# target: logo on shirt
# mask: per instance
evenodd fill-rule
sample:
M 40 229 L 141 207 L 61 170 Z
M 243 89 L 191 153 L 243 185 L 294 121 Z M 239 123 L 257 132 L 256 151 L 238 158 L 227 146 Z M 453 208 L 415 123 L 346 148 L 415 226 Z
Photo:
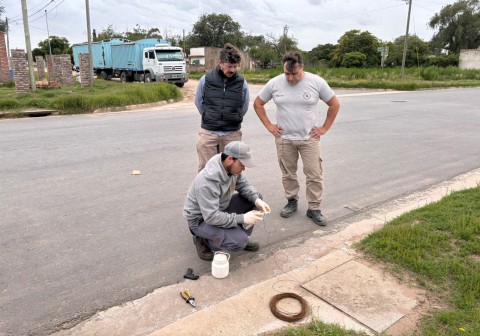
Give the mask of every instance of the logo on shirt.
M 306 93 L 303 94 L 303 98 L 306 100 L 310 100 L 311 98 L 311 94 L 306 92 Z

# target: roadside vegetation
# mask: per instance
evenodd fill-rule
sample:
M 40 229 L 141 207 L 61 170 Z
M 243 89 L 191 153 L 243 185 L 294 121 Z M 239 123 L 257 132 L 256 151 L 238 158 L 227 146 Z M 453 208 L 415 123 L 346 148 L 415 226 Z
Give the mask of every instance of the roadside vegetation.
M 305 70 L 316 74 L 322 77 L 334 88 L 356 88 L 404 90 L 430 89 L 434 88 L 457 87 L 476 87 L 480 86 L 480 70 L 460 70 L 457 66 L 445 67 L 429 66 L 431 67 L 409 68 L 405 68 L 403 80 L 400 68 L 342 68 L 320 67 L 306 67 Z M 282 73 L 283 69 L 280 67 L 277 68 L 257 71 L 248 71 L 242 72 L 248 82 L 254 84 L 264 84 L 270 79 Z M 204 73 L 191 73 L 190 78 L 199 79 Z
M 387 269 L 399 278 L 407 282 L 412 280 L 429 292 L 431 297 L 436 297 L 435 307 L 440 307 L 430 311 L 423 317 L 419 329 L 409 332 L 408 335 L 428 336 L 449 335 L 480 335 L 480 186 L 475 188 L 453 193 L 437 202 L 405 214 L 388 223 L 381 229 L 373 233 L 355 245 L 367 258 L 374 262 L 386 265 Z M 305 326 L 285 329 L 270 335 L 279 336 L 359 336 L 365 334 L 343 329 L 336 325 L 324 324 L 318 320 Z
M 168 100 L 178 100 L 182 98 L 182 93 L 175 85 L 154 83 L 131 83 L 125 84 L 114 81 L 96 80 L 92 88 L 88 87 L 82 88 L 79 83 L 75 82 L 73 86 L 51 89 L 38 89 L 34 92 L 22 94 L 16 94 L 14 85 L 7 83 L 7 85 L 0 86 L 0 112 L 8 112 L 9 117 L 14 117 L 20 111 L 24 111 L 34 109 L 45 109 L 58 110 L 60 114 L 90 113 L 99 108 L 114 107 L 122 107 L 136 104 L 158 102 Z
M 47 109 L 58 110 L 62 114 L 91 113 L 96 109 L 110 107 L 123 107 L 136 104 L 156 102 L 173 99 L 178 100 L 182 98 L 182 92 L 175 85 L 152 83 L 122 83 L 97 79 L 93 87 L 82 88 L 76 81 L 73 86 L 56 89 L 38 89 L 34 92 L 17 95 L 13 81 L 0 85 L 0 112 L 8 112 L 9 117 L 20 116 L 19 111 L 35 109 Z M 315 73 L 326 79 L 333 88 L 410 90 L 455 87 L 480 87 L 480 70 L 461 70 L 456 67 L 432 67 L 422 68 L 406 68 L 402 79 L 400 68 L 347 68 L 307 67 L 306 71 Z M 284 72 L 281 67 L 270 69 L 241 72 L 250 84 L 264 84 L 270 79 Z M 204 73 L 190 73 L 190 79 L 199 79 Z

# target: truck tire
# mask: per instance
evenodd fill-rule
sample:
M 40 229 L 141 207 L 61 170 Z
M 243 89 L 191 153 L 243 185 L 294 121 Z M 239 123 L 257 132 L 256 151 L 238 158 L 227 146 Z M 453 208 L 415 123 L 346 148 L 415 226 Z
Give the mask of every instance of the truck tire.
M 152 78 L 150 73 L 146 73 L 145 76 L 145 80 L 144 78 L 145 83 L 149 83 L 152 82 Z
M 102 70 L 100 73 L 100 77 L 104 80 L 108 80 L 107 79 L 108 76 L 106 72 Z
M 175 83 L 176 86 L 180 88 L 184 87 L 184 83 Z
M 126 83 L 128 81 L 128 77 L 126 72 L 125 71 L 121 72 L 120 79 L 120 80 L 122 83 Z

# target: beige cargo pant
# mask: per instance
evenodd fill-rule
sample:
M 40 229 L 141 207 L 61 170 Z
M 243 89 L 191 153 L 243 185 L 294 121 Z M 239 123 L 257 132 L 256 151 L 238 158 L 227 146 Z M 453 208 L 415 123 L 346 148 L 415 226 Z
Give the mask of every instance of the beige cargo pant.
M 215 134 L 208 130 L 201 128 L 199 132 L 199 136 L 198 141 L 196 146 L 198 157 L 198 172 L 200 172 L 205 166 L 209 159 L 217 154 L 222 152 L 227 144 L 233 141 L 242 141 L 242 134 L 241 130 L 234 131 L 228 135 L 224 136 L 219 136 Z
M 297 176 L 298 159 L 300 154 L 303 165 L 303 171 L 306 177 L 306 196 L 308 203 L 308 209 L 313 210 L 320 210 L 320 205 L 322 200 L 323 188 L 323 177 L 322 162 L 320 154 L 320 140 L 312 138 L 308 140 L 285 140 L 281 138 L 275 138 L 278 162 L 282 173 L 282 181 L 286 199 L 293 198 L 299 200 L 298 196 L 300 187 Z

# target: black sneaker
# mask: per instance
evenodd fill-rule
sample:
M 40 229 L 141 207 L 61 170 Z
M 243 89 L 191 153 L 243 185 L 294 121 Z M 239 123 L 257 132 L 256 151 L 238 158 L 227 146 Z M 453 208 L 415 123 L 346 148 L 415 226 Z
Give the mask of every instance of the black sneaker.
M 321 210 L 312 210 L 308 209 L 306 214 L 307 216 L 308 217 L 312 219 L 314 223 L 320 226 L 325 226 L 327 225 L 327 221 L 325 217 L 322 215 Z
M 292 198 L 290 198 L 289 200 L 288 198 L 288 202 L 282 210 L 280 214 L 281 217 L 288 218 L 292 216 L 297 210 L 298 206 L 298 202 L 296 199 Z
M 193 236 L 193 241 L 196 247 L 197 253 L 200 259 L 207 261 L 211 261 L 213 260 L 214 254 L 208 246 L 204 238 L 202 238 L 197 236 Z
M 249 241 L 244 249 L 245 251 L 254 252 L 258 251 L 260 247 L 259 243 L 257 242 Z

